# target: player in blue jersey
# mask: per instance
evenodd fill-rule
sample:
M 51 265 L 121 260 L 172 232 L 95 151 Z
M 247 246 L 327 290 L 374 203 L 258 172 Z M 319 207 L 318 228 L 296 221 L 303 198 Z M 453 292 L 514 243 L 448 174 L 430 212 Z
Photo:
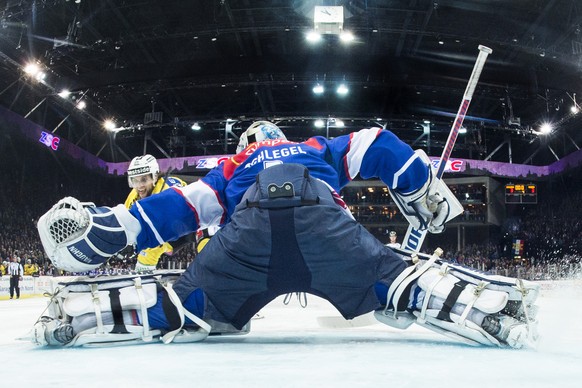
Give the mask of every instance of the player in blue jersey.
M 465 271 L 463 276 L 451 271 L 443 271 L 445 281 L 427 285 L 423 278 L 432 278 L 440 263 L 433 256 L 424 263 L 407 262 L 379 241 L 354 219 L 337 193 L 357 176 L 364 179 L 379 178 L 385 183 L 405 216 L 416 227 L 438 234 L 453 215 L 450 211 L 458 203 L 445 185 L 434 179 L 428 158 L 422 151 L 414 151 L 389 131 L 378 128 L 366 129 L 330 140 L 319 136 L 300 143 L 288 141 L 277 126 L 268 122 L 252 123 L 242 136 L 237 154 L 215 168 L 200 180 L 182 188 L 172 188 L 139 201 L 128 211 L 122 206 L 107 208 L 81 203 L 71 198 L 63 199 L 39 220 L 38 227 L 47 254 L 57 267 L 78 271 L 99 265 L 104 259 L 129 244 L 137 244 L 138 249 L 153 247 L 215 224 L 222 227 L 197 258 L 171 286 L 164 282 L 164 288 L 150 301 L 144 296 L 127 296 L 142 292 L 140 286 L 121 282 L 121 296 L 109 296 L 106 305 L 116 322 L 97 321 L 96 329 L 82 331 L 74 326 L 74 315 L 59 310 L 67 322 L 41 321 L 36 326 L 36 342 L 44 344 L 99 342 L 104 327 L 111 327 L 112 335 L 147 338 L 154 329 L 166 341 L 198 341 L 210 333 L 245 331 L 250 318 L 278 295 L 293 292 L 306 292 L 328 299 L 347 320 L 376 309 L 382 322 L 403 328 L 416 320 L 436 330 L 450 332 L 467 341 L 486 344 L 518 346 L 530 331 L 531 322 L 523 317 L 533 300 L 520 298 L 513 290 L 516 283 L 497 281 L 496 289 L 489 289 L 480 275 Z M 510 300 L 515 311 L 510 321 L 502 321 L 508 314 L 501 314 Z M 95 283 L 87 282 L 87 291 L 95 295 Z M 454 284 L 461 278 L 464 285 L 460 292 Z M 463 325 L 449 325 L 457 317 L 463 321 Z M 76 227 L 61 228 L 64 219 Z M 127 317 L 121 313 L 136 310 L 135 316 Z M 432 317 L 432 309 L 438 309 L 442 316 Z M 478 299 L 482 292 L 488 298 Z

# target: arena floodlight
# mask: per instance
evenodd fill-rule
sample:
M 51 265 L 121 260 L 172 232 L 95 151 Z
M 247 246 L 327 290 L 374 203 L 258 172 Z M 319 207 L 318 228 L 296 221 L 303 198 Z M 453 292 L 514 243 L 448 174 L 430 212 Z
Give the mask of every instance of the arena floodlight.
M 553 128 L 552 124 L 548 122 L 545 122 L 541 124 L 539 130 L 539 134 L 544 135 L 550 134 L 553 130 Z
M 337 94 L 341 96 L 343 96 L 347 95 L 349 91 L 348 87 L 344 84 L 340 84 L 336 90 Z
M 318 120 L 315 120 L 314 125 L 317 128 L 321 128 L 325 127 L 325 123 L 324 120 L 320 119 L 316 119 Z
M 32 62 L 25 65 L 24 70 L 25 73 L 31 76 L 35 76 L 39 73 L 40 69 L 39 65 L 35 63 Z
M 199 123 L 197 122 L 195 123 L 191 126 L 191 129 L 197 131 L 201 129 L 201 127 Z
M 106 130 L 111 131 L 115 130 L 117 127 L 117 126 L 113 120 L 109 119 L 108 119 L 104 121 L 103 126 Z
M 339 37 L 342 42 L 347 44 L 353 42 L 355 38 L 353 34 L 349 31 L 343 31 L 339 36 Z
M 66 98 L 71 95 L 71 92 L 67 89 L 63 89 L 62 91 L 58 93 L 58 96 L 62 98 Z
M 82 100 L 81 100 L 76 104 L 76 108 L 80 110 L 82 110 L 86 108 L 86 102 Z
M 320 41 L 321 39 L 321 34 L 313 30 L 310 30 L 306 35 L 306 40 L 311 43 L 316 43 Z
M 323 85 L 322 85 L 318 83 L 318 84 L 313 87 L 313 93 L 317 95 L 323 94 L 325 90 Z

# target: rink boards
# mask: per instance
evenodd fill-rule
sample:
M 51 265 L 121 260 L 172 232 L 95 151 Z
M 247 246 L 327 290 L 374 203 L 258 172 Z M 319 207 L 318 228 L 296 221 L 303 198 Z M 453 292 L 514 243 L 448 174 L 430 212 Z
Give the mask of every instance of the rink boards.
M 46 292 L 51 292 L 57 284 L 59 282 L 67 279 L 71 279 L 73 277 L 58 277 L 42 276 L 38 277 L 28 276 L 24 276 L 20 283 L 20 291 L 21 297 L 41 296 Z M 565 289 L 576 292 L 577 295 L 582 295 L 582 279 L 572 279 L 570 280 L 558 280 L 554 281 L 550 280 L 539 281 L 542 285 L 542 291 L 551 291 Z M 10 276 L 5 275 L 0 278 L 0 300 L 9 299 Z
M 51 292 L 53 288 L 53 284 L 65 278 L 61 278 L 45 276 L 36 277 L 30 276 L 24 276 L 19 284 L 21 297 L 42 296 L 46 292 Z M 9 299 L 10 275 L 5 275 L 0 278 L 0 300 Z

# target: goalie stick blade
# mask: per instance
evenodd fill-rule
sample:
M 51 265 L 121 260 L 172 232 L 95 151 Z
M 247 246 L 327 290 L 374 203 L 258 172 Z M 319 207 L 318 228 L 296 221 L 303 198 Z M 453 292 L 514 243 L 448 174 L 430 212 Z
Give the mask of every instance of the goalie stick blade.
M 141 274 L 139 273 L 134 273 L 119 275 L 108 275 L 86 276 L 79 276 L 61 281 L 58 284 L 62 286 L 84 284 L 94 284 L 92 283 L 102 284 L 113 283 L 126 280 L 132 280 L 139 277 L 143 280 L 164 279 L 168 278 L 169 279 L 178 278 L 185 270 L 157 270 L 150 273 Z
M 320 327 L 336 329 L 364 327 L 370 326 L 379 323 L 374 317 L 373 312 L 371 312 L 366 314 L 356 317 L 350 320 L 347 320 L 341 316 L 320 316 L 316 318 L 317 322 Z

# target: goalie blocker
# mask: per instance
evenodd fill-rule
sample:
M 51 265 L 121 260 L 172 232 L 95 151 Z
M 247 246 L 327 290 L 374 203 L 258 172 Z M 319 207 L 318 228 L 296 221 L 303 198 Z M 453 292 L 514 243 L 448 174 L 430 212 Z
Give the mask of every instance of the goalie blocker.
M 446 222 L 463 213 L 463 208 L 460 202 L 441 179 L 436 179 L 430 159 L 423 150 L 416 150 L 415 153 L 405 165 L 406 166 L 412 163 L 417 158 L 427 165 L 429 170 L 429 175 L 425 184 L 419 189 L 413 192 L 407 193 L 401 193 L 396 190 L 389 188 L 392 197 L 402 213 L 410 224 L 417 230 L 423 231 L 427 230 L 431 233 L 440 233 L 444 231 Z M 398 172 L 395 176 L 396 181 L 398 178 Z
M 468 344 L 518 348 L 535 346 L 538 340 L 535 302 L 539 293 L 540 286 L 534 282 L 500 276 L 483 274 L 477 271 L 441 260 L 442 250 L 438 249 L 432 256 L 398 249 L 393 249 L 398 253 L 411 258 L 414 264 L 405 269 L 388 290 L 386 307 L 375 312 L 375 316 L 378 321 L 393 327 L 404 329 L 415 323 Z

